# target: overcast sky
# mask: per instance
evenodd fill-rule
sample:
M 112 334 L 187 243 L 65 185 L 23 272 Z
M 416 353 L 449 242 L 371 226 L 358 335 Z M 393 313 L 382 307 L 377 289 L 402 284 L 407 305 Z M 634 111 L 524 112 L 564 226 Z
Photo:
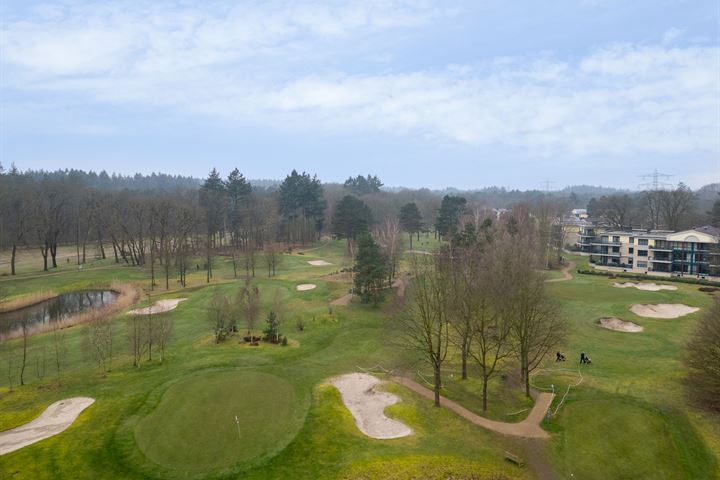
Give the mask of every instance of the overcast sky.
M 281 178 L 293 168 L 315 172 L 323 181 L 337 181 L 358 173 L 377 173 L 387 185 L 472 188 L 493 185 L 537 189 L 548 178 L 558 188 L 570 184 L 600 184 L 634 189 L 655 168 L 695 187 L 720 180 L 720 8 L 717 0 L 553 0 L 541 1 L 477 0 L 249 1 L 241 2 L 141 1 L 115 2 L 2 0 L 2 37 L 0 41 L 0 162 L 33 169 L 78 168 L 130 173 L 159 171 L 203 177 L 214 165 L 224 174 L 237 165 L 249 178 Z

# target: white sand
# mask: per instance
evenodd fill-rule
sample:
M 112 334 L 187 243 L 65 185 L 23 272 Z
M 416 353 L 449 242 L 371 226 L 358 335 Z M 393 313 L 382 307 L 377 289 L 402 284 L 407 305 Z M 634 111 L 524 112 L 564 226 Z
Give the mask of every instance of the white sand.
M 325 266 L 332 265 L 332 263 L 330 263 L 324 260 L 312 260 L 307 262 L 308 263 L 311 265 L 316 266 Z
M 660 304 L 652 305 L 636 304 L 631 307 L 632 312 L 639 316 L 654 318 L 671 319 L 680 317 L 692 313 L 696 312 L 700 309 L 682 304 Z
M 408 253 L 418 254 L 427 255 L 432 255 L 432 252 L 421 250 L 407 250 Z
M 316 285 L 314 284 L 299 284 L 301 285 L 297 285 L 296 288 L 299 291 L 304 291 L 311 290 L 316 288 Z
M 159 300 L 152 305 L 147 307 L 142 308 L 129 311 L 127 315 L 141 315 L 156 314 L 174 310 L 180 302 L 187 300 L 187 298 L 179 298 L 175 299 Z
M 410 435 L 413 431 L 402 422 L 386 417 L 383 410 L 388 406 L 399 402 L 400 398 L 392 394 L 376 390 L 377 386 L 382 383 L 378 378 L 367 374 L 359 373 L 353 373 L 336 377 L 329 382 L 340 391 L 344 403 L 353 416 L 357 425 L 361 432 L 370 437 L 378 439 L 389 439 L 398 438 Z
M 653 283 L 634 283 L 632 282 L 618 283 L 617 282 L 612 285 L 617 288 L 636 288 L 640 290 L 649 291 L 672 290 L 677 290 L 677 286 L 664 285 L 660 285 Z
M 94 399 L 86 397 L 76 397 L 59 401 L 52 404 L 38 417 L 30 422 L 10 430 L 0 432 L 0 455 L 6 454 L 61 433 L 71 425 L 82 411 L 94 403 Z
M 644 327 L 629 321 L 624 321 L 618 318 L 614 317 L 608 317 L 604 318 L 600 318 L 599 325 L 604 328 L 616 331 L 625 332 L 629 332 L 634 333 L 643 331 Z

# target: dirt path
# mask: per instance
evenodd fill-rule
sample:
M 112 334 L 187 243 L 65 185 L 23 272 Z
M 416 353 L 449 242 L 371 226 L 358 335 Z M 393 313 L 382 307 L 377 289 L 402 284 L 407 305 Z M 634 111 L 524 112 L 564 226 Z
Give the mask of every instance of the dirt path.
M 347 306 L 350 302 L 353 296 L 353 294 L 349 293 L 337 299 L 330 302 L 331 305 L 340 306 Z
M 76 397 L 59 401 L 52 404 L 38 417 L 30 422 L 10 430 L 0 432 L 0 456 L 9 453 L 58 434 L 71 426 L 81 412 L 94 403 L 94 399 L 86 397 Z
M 508 423 L 491 420 L 480 416 L 470 411 L 453 401 L 441 397 L 441 404 L 472 423 L 481 427 L 506 435 L 527 438 L 547 439 L 551 436 L 539 426 L 552 402 L 555 394 L 545 393 L 539 393 L 536 397 L 535 405 L 526 419 L 518 423 Z M 414 381 L 404 377 L 393 377 L 394 381 L 429 399 L 434 399 L 433 391 Z
M 545 283 L 551 283 L 567 281 L 572 280 L 573 276 L 570 272 L 572 270 L 576 267 L 576 262 L 570 261 L 561 271 L 564 276 L 560 278 L 552 279 L 545 280 Z

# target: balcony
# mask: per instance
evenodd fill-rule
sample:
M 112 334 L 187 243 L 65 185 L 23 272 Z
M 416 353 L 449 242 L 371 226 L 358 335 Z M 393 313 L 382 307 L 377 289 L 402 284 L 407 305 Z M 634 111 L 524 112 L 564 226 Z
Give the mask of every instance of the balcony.
M 658 247 L 659 246 L 652 246 L 651 245 L 650 250 L 656 251 L 667 252 L 672 252 L 673 250 L 673 249 L 662 246 Z
M 607 241 L 603 242 L 602 241 L 600 242 L 591 242 L 591 245 L 610 246 L 622 246 L 622 243 L 620 242 L 611 242 Z

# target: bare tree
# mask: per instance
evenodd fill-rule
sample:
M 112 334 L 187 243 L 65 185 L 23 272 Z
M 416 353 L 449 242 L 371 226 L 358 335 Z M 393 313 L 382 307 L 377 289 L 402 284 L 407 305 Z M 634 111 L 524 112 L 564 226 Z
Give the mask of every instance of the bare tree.
M 94 316 L 91 320 L 84 325 L 83 330 L 82 347 L 87 356 L 93 359 L 104 374 L 110 370 L 112 366 L 113 348 L 113 337 L 112 320 L 104 316 Z
M 51 322 L 51 334 L 56 371 L 58 378 L 60 377 L 61 369 L 67 349 L 65 343 L 65 333 L 62 331 L 60 322 Z
M 260 292 L 257 286 L 248 280 L 243 288 L 238 295 L 242 296 L 242 301 L 237 303 L 241 305 L 243 315 L 247 328 L 248 334 L 251 343 L 254 343 L 254 335 L 260 316 L 261 303 Z
M 143 327 L 143 322 L 139 315 L 132 315 L 127 322 L 127 337 L 128 345 L 130 348 L 133 360 L 133 367 L 139 367 L 146 344 L 145 339 L 145 331 Z
M 222 342 L 227 334 L 227 321 L 230 308 L 227 297 L 221 294 L 216 294 L 210 301 L 207 311 L 207 317 L 213 331 L 216 343 Z
M 164 360 L 166 350 L 172 334 L 173 324 L 172 316 L 167 314 L 159 315 L 156 321 L 156 325 L 154 330 L 154 334 L 156 339 L 155 343 L 156 343 L 159 350 L 161 364 Z
M 546 293 L 544 278 L 535 268 L 531 253 L 528 253 L 527 244 L 520 239 L 514 240 L 508 239 L 501 260 L 507 273 L 506 282 L 506 290 L 502 296 L 503 302 L 500 308 L 505 316 L 510 319 L 512 335 L 515 345 L 515 351 L 521 366 L 521 375 L 525 383 L 525 394 L 530 395 L 529 374 L 536 369 L 548 352 L 564 339 L 565 326 L 559 315 L 558 306 L 552 302 Z
M 23 316 L 20 321 L 20 326 L 22 338 L 22 358 L 20 374 L 20 385 L 23 386 L 24 384 L 24 377 L 27 361 L 27 357 L 28 347 L 30 332 L 30 320 L 28 316 Z
M 685 361 L 690 370 L 686 382 L 688 395 L 693 403 L 713 411 L 720 412 L 720 360 L 720 308 L 720 300 L 716 297 L 713 304 L 700 319 L 688 345 Z
M 440 390 L 442 386 L 442 366 L 447 358 L 450 340 L 448 314 L 448 275 L 445 268 L 437 258 L 433 257 L 418 256 L 413 266 L 414 276 L 411 284 L 410 299 L 406 304 L 404 312 L 399 317 L 405 346 L 420 353 L 423 359 L 433 369 L 434 389 L 434 403 L 435 407 L 440 407 Z
M 695 194 L 684 184 L 680 183 L 676 189 L 669 191 L 661 191 L 661 198 L 662 214 L 665 224 L 668 229 L 676 231 L 681 229 L 686 226 L 689 215 L 693 209 L 695 202 Z

